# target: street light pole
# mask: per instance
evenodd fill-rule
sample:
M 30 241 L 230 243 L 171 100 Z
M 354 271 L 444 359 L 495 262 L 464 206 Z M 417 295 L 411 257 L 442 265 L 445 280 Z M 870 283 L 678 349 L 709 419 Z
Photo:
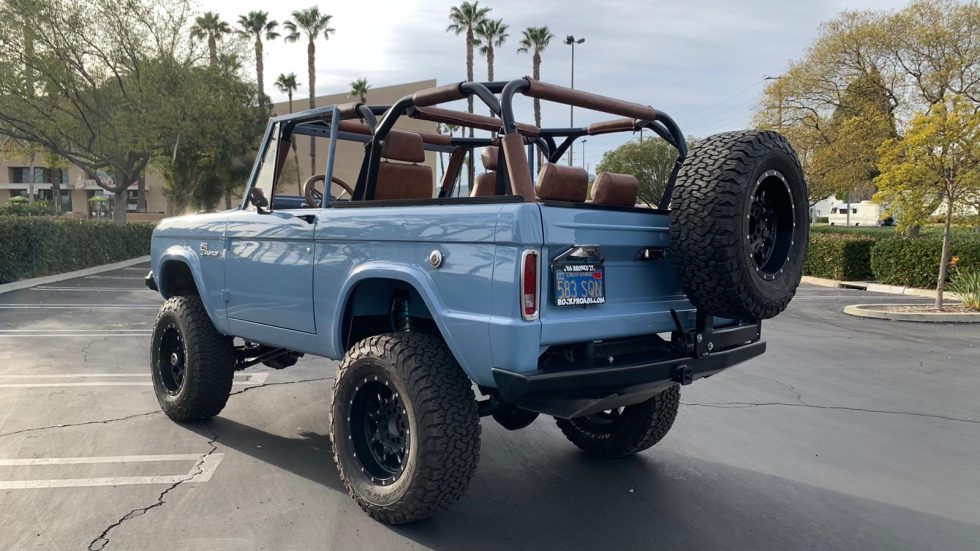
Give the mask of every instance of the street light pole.
M 583 139 L 582 142 L 582 167 L 584 168 L 586 167 L 585 146 L 586 148 L 587 139 Z
M 575 59 L 574 55 L 575 49 L 575 45 L 584 43 L 585 39 L 581 38 L 576 39 L 573 35 L 567 35 L 564 43 L 571 46 L 572 50 L 571 57 L 571 88 L 574 89 L 574 71 Z M 574 107 L 570 105 L 570 122 L 569 127 L 574 129 L 574 114 L 573 116 Z M 568 166 L 573 166 L 573 148 L 569 148 Z

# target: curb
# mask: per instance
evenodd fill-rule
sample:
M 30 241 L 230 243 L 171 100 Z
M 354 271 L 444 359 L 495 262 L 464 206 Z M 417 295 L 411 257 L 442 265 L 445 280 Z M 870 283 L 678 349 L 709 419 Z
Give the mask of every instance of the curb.
M 151 257 L 147 255 L 127 260 L 54 275 L 40 277 L 22 280 L 4 284 L 0 284 L 0 294 L 21 290 L 36 286 L 59 282 L 80 277 L 106 272 L 128 267 L 149 261 Z
M 852 289 L 887 294 L 935 298 L 936 294 L 935 290 L 889 285 L 881 284 L 872 282 L 854 281 L 841 281 L 811 276 L 803 276 L 801 282 L 808 284 L 826 287 Z M 959 300 L 959 296 L 955 293 L 946 291 L 944 294 L 944 300 Z
M 867 306 L 881 306 L 868 304 L 857 304 L 844 307 L 843 313 L 858 317 L 911 322 L 944 323 L 980 323 L 980 313 L 947 312 L 935 313 L 911 312 L 893 312 L 868 309 Z M 898 304 L 887 306 L 906 306 Z

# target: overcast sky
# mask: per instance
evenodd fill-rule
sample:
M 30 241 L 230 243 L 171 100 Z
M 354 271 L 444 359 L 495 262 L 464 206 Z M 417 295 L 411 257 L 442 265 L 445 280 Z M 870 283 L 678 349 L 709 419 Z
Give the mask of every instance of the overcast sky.
M 531 55 L 515 53 L 524 27 L 548 25 L 556 38 L 542 56 L 542 80 L 568 85 L 570 76 L 571 48 L 562 42 L 568 33 L 586 39 L 575 51 L 575 88 L 648 104 L 673 116 L 687 135 L 703 136 L 746 126 L 760 97 L 764 75 L 779 75 L 790 61 L 800 58 L 815 37 L 819 23 L 846 9 L 897 9 L 908 3 L 904 0 L 602 0 L 576 1 L 526 0 L 479 1 L 492 9 L 490 15 L 510 25 L 510 38 L 496 54 L 495 75 L 501 81 L 531 74 Z M 334 36 L 317 44 L 317 95 L 347 91 L 352 80 L 365 76 L 374 87 L 433 78 L 441 84 L 465 79 L 465 38 L 445 32 L 450 7 L 459 2 L 424 0 L 346 0 L 319 4 L 321 11 L 333 15 Z M 306 38 L 294 44 L 276 40 L 265 47 L 266 92 L 276 101 L 284 98 L 271 85 L 279 73 L 295 72 L 302 83 L 298 97 L 305 97 L 307 88 Z M 250 10 L 264 10 L 281 23 L 294 11 L 314 5 L 313 0 L 203 0 L 200 11 L 215 10 L 231 24 Z M 594 136 L 586 145 L 586 162 L 593 167 L 603 152 L 629 138 L 623 135 Z M 543 125 L 567 126 L 569 108 L 551 105 L 543 109 Z M 576 110 L 576 125 L 610 116 Z M 516 107 L 519 119 L 533 123 L 529 99 Z M 475 62 L 476 79 L 486 80 L 486 61 L 477 51 Z M 581 145 L 576 146 L 576 165 L 581 161 Z

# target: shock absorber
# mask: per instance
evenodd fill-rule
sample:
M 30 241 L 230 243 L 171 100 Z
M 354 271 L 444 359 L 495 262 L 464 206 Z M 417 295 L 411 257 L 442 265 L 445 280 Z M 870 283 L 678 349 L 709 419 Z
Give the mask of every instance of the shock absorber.
M 391 311 L 392 311 L 392 324 L 397 331 L 402 332 L 412 332 L 411 318 L 409 312 L 410 305 L 408 293 L 399 292 L 393 299 Z

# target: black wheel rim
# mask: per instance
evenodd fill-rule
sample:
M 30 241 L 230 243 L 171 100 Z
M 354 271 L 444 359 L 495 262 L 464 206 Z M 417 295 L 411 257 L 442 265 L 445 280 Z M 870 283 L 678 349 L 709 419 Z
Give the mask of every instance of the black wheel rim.
M 171 324 L 166 327 L 163 332 L 159 349 L 158 365 L 161 381 L 169 394 L 178 394 L 185 379 L 186 365 L 186 355 L 181 333 L 175 325 Z
M 752 196 L 747 219 L 746 237 L 749 253 L 756 272 L 765 280 L 773 280 L 783 273 L 787 263 L 790 259 L 789 253 L 794 244 L 793 236 L 795 228 L 794 206 L 788 183 L 779 171 L 771 170 L 766 172 L 757 180 Z
M 350 403 L 351 411 L 348 421 L 356 458 L 361 465 L 361 469 L 376 485 L 388 485 L 396 481 L 404 470 L 408 455 L 410 443 L 410 431 L 407 411 L 399 394 L 391 383 L 382 376 L 371 376 L 360 381 L 355 389 Z

